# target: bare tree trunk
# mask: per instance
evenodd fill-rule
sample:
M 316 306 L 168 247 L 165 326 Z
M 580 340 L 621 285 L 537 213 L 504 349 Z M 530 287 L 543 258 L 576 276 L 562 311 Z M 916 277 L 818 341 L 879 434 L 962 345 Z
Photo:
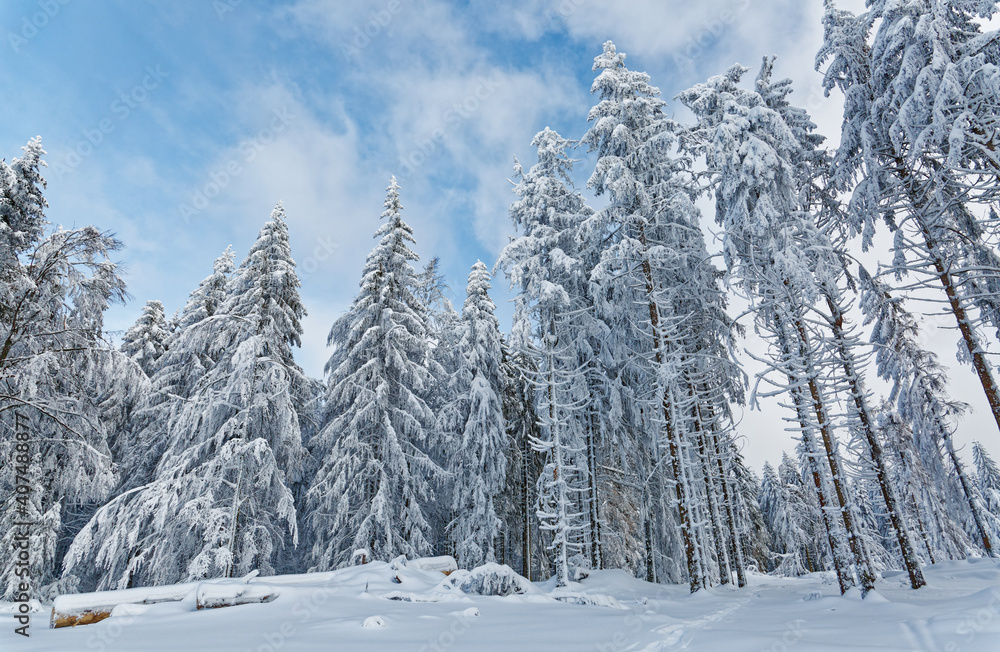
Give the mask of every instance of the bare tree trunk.
M 694 539 L 694 524 L 688 502 L 688 487 L 679 456 L 682 451 L 682 441 L 674 420 L 669 390 L 665 388 L 661 403 L 667 436 L 668 451 L 671 457 L 671 464 L 674 475 L 675 494 L 679 516 L 680 526 L 692 594 L 704 584 L 699 574 L 697 549 Z M 665 363 L 666 359 L 662 334 L 660 330 L 659 309 L 655 299 L 655 289 L 650 262 L 644 253 L 648 250 L 644 227 L 640 224 L 638 228 L 639 238 L 643 248 L 643 257 L 641 266 L 644 278 L 653 340 L 655 361 L 658 369 Z
M 826 300 L 831 313 L 830 323 L 846 377 L 850 388 L 850 392 L 877 476 L 882 496 L 901 551 L 902 557 L 910 578 L 912 589 L 918 589 L 926 584 L 919 562 L 907 529 L 901 515 L 897 499 L 885 461 L 881 443 L 876 433 L 863 385 L 847 343 L 844 328 L 844 316 L 838 304 L 827 293 Z
M 698 443 L 698 450 L 703 470 L 702 474 L 710 522 L 710 536 L 713 542 L 719 565 L 720 582 L 724 585 L 731 583 L 731 570 L 729 557 L 724 544 L 724 536 L 717 506 L 717 492 L 714 481 L 706 441 L 706 435 L 700 407 L 696 402 L 693 406 L 694 425 Z M 691 395 L 694 399 L 694 390 L 692 386 Z
M 973 489 L 968 481 L 962 464 L 957 454 L 950 434 L 946 434 L 944 438 L 946 449 L 954 466 L 961 486 L 967 500 L 982 541 L 984 549 L 989 557 L 995 556 L 991 540 L 983 521 L 980 508 Z

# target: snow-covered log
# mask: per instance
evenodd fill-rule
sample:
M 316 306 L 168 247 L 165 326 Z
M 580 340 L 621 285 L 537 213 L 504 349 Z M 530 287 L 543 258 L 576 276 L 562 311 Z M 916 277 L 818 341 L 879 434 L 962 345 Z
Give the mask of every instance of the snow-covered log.
M 447 576 L 459 569 L 454 557 L 447 555 L 442 556 L 419 558 L 407 562 L 407 566 L 427 571 L 437 571 L 442 573 Z
M 54 601 L 50 619 L 50 628 L 58 628 L 92 624 L 108 618 L 115 607 L 125 604 L 152 604 L 175 601 L 180 601 L 198 587 L 196 583 L 185 583 L 175 585 L 67 595 L 58 596 Z

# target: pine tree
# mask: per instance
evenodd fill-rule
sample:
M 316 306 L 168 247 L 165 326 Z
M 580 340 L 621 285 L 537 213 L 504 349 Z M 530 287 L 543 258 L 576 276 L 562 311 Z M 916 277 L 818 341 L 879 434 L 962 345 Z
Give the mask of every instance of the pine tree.
M 680 98 L 698 116 L 699 124 L 685 136 L 685 149 L 706 157 L 716 192 L 717 222 L 724 227 L 723 249 L 725 262 L 754 308 L 757 328 L 773 343 L 766 364 L 786 378 L 787 382 L 761 377 L 776 387 L 774 393 L 791 395 L 808 457 L 815 461 L 820 454 L 817 437 L 829 467 L 828 477 L 813 464 L 814 483 L 822 509 L 827 505 L 826 483 L 831 485 L 846 537 L 839 537 L 839 527 L 828 522 L 828 534 L 842 591 L 850 586 L 849 568 L 852 560 L 865 591 L 874 587 L 874 570 L 864 546 L 843 468 L 833 415 L 836 387 L 828 387 L 824 377 L 846 374 L 849 380 L 854 377 L 845 366 L 844 350 L 834 357 L 823 350 L 828 335 L 816 331 L 811 314 L 823 297 L 829 298 L 836 271 L 842 267 L 834 248 L 809 214 L 809 190 L 800 175 L 809 146 L 802 137 L 809 132 L 808 116 L 783 105 L 787 88 L 769 83 L 770 62 L 766 60 L 757 84 L 761 92 L 742 90 L 737 84 L 748 69 L 736 65 L 723 74 L 680 94 Z M 850 558 L 840 551 L 842 541 L 850 546 Z M 865 396 L 860 385 L 855 394 Z
M 165 351 L 158 361 L 157 369 L 150 379 L 149 390 L 143 393 L 113 440 L 114 457 L 122 467 L 123 484 L 118 488 L 120 493 L 151 482 L 157 465 L 168 444 L 170 424 L 176 421 L 185 403 L 193 394 L 206 373 L 215 366 L 219 351 L 214 345 L 216 334 L 224 325 L 224 307 L 228 296 L 227 289 L 234 266 L 232 249 L 228 247 L 214 263 L 214 273 L 206 278 L 191 292 L 184 308 L 177 316 L 173 330 L 165 341 Z M 212 316 L 213 322 L 201 323 Z
M 499 325 L 493 313 L 495 307 L 488 294 L 490 277 L 486 267 L 482 262 L 477 262 L 470 273 L 462 319 L 462 336 L 459 346 L 461 361 L 456 380 L 461 392 L 462 427 L 458 434 L 455 453 L 451 460 L 454 491 L 452 506 L 455 517 L 448 529 L 460 568 L 471 568 L 497 559 L 497 546 L 502 527 L 498 509 L 506 478 L 506 453 L 509 446 L 501 399 L 502 391 L 501 365 L 502 357 Z
M 862 288 L 862 308 L 868 321 L 874 322 L 872 338 L 877 347 L 876 362 L 879 375 L 894 384 L 889 399 L 895 402 L 900 415 L 912 428 L 914 443 L 926 468 L 933 472 L 932 482 L 939 487 L 949 482 L 940 457 L 942 447 L 956 475 L 983 548 L 989 555 L 993 555 L 993 543 L 985 524 L 974 490 L 953 443 L 954 421 L 966 408 L 964 404 L 950 400 L 946 393 L 947 377 L 936 356 L 919 346 L 917 322 L 897 298 L 892 297 L 884 283 L 874 278 L 862 267 L 859 272 Z M 899 449 L 904 452 L 908 445 Z
M 982 327 L 987 323 L 1000 330 L 1000 307 L 995 294 L 1000 261 L 984 237 L 989 227 L 976 217 L 978 210 L 991 215 L 998 158 L 991 140 L 1000 97 L 995 81 L 985 72 L 1000 63 L 995 32 L 984 33 L 977 19 L 991 17 L 996 11 L 995 3 L 933 0 L 875 1 L 859 16 L 838 9 L 828 0 L 824 20 L 825 42 L 817 57 L 817 65 L 829 62 L 823 83 L 828 92 L 836 87 L 845 94 L 844 118 L 834 177 L 837 189 L 852 192 L 851 215 L 854 229 L 863 233 L 863 245 L 869 245 L 878 219 L 884 221 L 894 236 L 892 267 L 897 276 L 914 275 L 920 288 L 939 285 L 961 335 L 959 359 L 974 367 L 1000 429 L 1000 393 L 987 355 Z
M 537 134 L 531 144 L 538 149 L 538 163 L 526 172 L 518 162 L 515 167 L 517 201 L 510 208 L 511 219 L 523 234 L 508 244 L 496 263 L 518 288 L 511 345 L 516 351 L 533 359 L 534 364 L 521 370 L 537 388 L 541 436 L 531 442 L 536 450 L 545 455 L 545 466 L 538 480 L 538 514 L 542 530 L 552 534 L 551 549 L 557 583 L 564 585 L 572 580 L 571 560 L 584 551 L 587 533 L 586 506 L 580 500 L 588 481 L 583 414 L 587 399 L 585 378 L 579 364 L 575 337 L 579 332 L 577 326 L 587 306 L 582 301 L 586 281 L 582 261 L 576 256 L 578 223 L 589 213 L 581 196 L 568 185 L 573 162 L 565 155 L 569 142 L 548 128 Z
M 173 410 L 165 448 L 151 483 L 121 494 L 99 510 L 72 543 L 66 557 L 66 573 L 103 589 L 245 574 L 253 569 L 272 574 L 281 549 L 297 544 L 296 512 L 290 487 L 301 478 L 303 454 L 299 420 L 305 401 L 306 380 L 292 357 L 292 347 L 299 345 L 304 311 L 298 293 L 299 284 L 291 255 L 284 209 L 279 202 L 226 289 L 228 297 L 216 320 L 205 319 L 187 328 L 176 345 L 180 349 L 203 342 L 215 364 L 199 380 L 190 397 Z
M 631 333 L 633 343 L 645 340 L 646 381 L 658 383 L 655 411 L 663 415 L 655 421 L 664 430 L 642 446 L 651 452 L 654 466 L 662 445 L 670 471 L 691 591 L 708 584 L 713 550 L 717 567 L 729 566 L 720 514 L 721 493 L 714 481 L 713 461 L 698 440 L 711 429 L 711 412 L 722 413 L 740 392 L 737 370 L 728 355 L 732 326 L 725 312 L 725 299 L 718 284 L 720 274 L 709 262 L 694 200 L 699 191 L 690 171 L 690 160 L 670 155 L 677 144 L 677 126 L 667 119 L 658 89 L 650 85 L 648 75 L 626 69 L 623 55 L 609 41 L 593 66 L 600 72 L 592 88 L 601 98 L 588 117 L 594 124 L 583 140 L 600 158 L 588 184 L 599 194 L 607 194 L 612 203 L 587 221 L 583 230 L 588 241 L 599 242 L 600 259 L 591 275 L 595 295 L 617 297 L 612 310 L 625 313 L 639 329 Z M 700 529 L 695 525 L 702 508 L 709 527 Z M 718 573 L 728 581 L 728 570 Z
M 977 488 L 982 498 L 984 511 L 992 529 L 993 538 L 1000 537 L 1000 470 L 980 442 L 973 442 L 973 458 L 976 471 Z
M 157 363 L 166 350 L 166 341 L 168 337 L 167 325 L 163 306 L 160 301 L 151 300 L 146 302 L 142 313 L 135 323 L 125 334 L 120 348 L 126 355 L 137 363 L 148 376 L 152 376 L 157 368 Z
M 328 411 L 325 425 L 312 441 L 313 453 L 322 463 L 307 492 L 305 503 L 312 544 L 310 559 L 314 568 L 325 569 L 348 565 L 355 550 L 366 549 L 374 559 L 388 560 L 399 555 L 417 556 L 429 553 L 431 533 L 424 513 L 432 496 L 428 478 L 441 470 L 422 450 L 433 416 L 421 395 L 432 379 L 426 367 L 428 343 L 425 309 L 416 297 L 416 275 L 410 263 L 418 259 L 407 243 L 413 243 L 412 229 L 402 220 L 398 184 L 393 176 L 387 191 L 383 225 L 375 232 L 379 242 L 367 257 L 360 290 L 347 313 L 333 324 L 328 342 L 336 347 L 326 369 L 329 376 L 325 399 Z

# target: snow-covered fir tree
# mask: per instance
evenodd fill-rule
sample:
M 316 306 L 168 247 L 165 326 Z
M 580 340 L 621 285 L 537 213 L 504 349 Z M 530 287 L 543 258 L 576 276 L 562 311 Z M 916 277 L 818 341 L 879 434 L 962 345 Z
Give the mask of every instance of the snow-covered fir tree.
M 305 378 L 292 358 L 292 346 L 299 346 L 304 311 L 298 293 L 299 284 L 291 255 L 284 209 L 279 202 L 228 285 L 220 319 L 205 319 L 187 328 L 188 338 L 204 340 L 214 364 L 198 382 L 189 398 L 171 412 L 166 447 L 151 483 L 125 492 L 100 509 L 72 543 L 66 557 L 66 574 L 105 589 L 245 574 L 252 570 L 273 574 L 280 551 L 297 543 L 296 512 L 290 487 L 301 478 L 303 452 L 299 417 L 307 399 Z
M 893 270 L 897 276 L 911 276 L 910 284 L 939 289 L 960 333 L 958 358 L 973 366 L 1000 429 L 1000 392 L 988 354 L 984 325 L 1000 330 L 1000 300 L 997 296 L 1000 261 L 986 235 L 996 226 L 992 207 L 998 158 L 991 140 L 1000 99 L 1000 85 L 991 71 L 1000 63 L 1000 49 L 996 44 L 997 31 L 985 31 L 982 22 L 997 13 L 996 3 L 935 0 L 872 1 L 859 16 L 839 9 L 828 0 L 824 17 L 825 39 L 816 64 L 827 64 L 823 83 L 828 92 L 837 87 L 845 96 L 841 143 L 836 156 L 834 180 L 838 189 L 852 192 L 850 216 L 865 248 L 870 245 L 877 221 L 883 221 L 893 235 Z
M 499 515 L 499 504 L 506 479 L 506 454 L 509 446 L 501 399 L 503 388 L 501 373 L 502 355 L 499 324 L 494 314 L 495 306 L 489 296 L 490 276 L 483 262 L 476 262 L 469 276 L 466 299 L 462 314 L 462 336 L 459 345 L 460 363 L 455 384 L 460 393 L 458 412 L 461 416 L 456 434 L 454 453 L 449 461 L 453 485 L 452 509 L 455 516 L 449 527 L 449 536 L 459 567 L 468 568 L 495 561 L 503 524 Z
M 313 455 L 323 461 L 305 496 L 306 517 L 311 538 L 310 565 L 316 569 L 338 568 L 350 564 L 354 550 L 365 549 L 371 558 L 387 561 L 399 555 L 418 556 L 431 552 L 431 534 L 425 512 L 433 493 L 429 478 L 442 470 L 423 450 L 433 417 L 422 396 L 432 377 L 427 369 L 428 343 L 425 309 L 416 297 L 417 279 L 411 263 L 418 257 L 409 247 L 414 241 L 411 229 L 402 219 L 398 184 L 394 176 L 388 187 L 382 217 L 384 222 L 374 235 L 379 241 L 367 257 L 359 292 L 347 313 L 333 324 L 328 342 L 335 349 L 327 365 L 326 424 L 311 441 Z
M 727 523 L 713 448 L 705 440 L 740 392 L 739 374 L 729 355 L 731 328 L 719 282 L 720 275 L 708 257 L 694 200 L 698 193 L 687 159 L 675 156 L 678 127 L 666 117 L 665 104 L 646 74 L 625 68 L 625 56 L 609 41 L 593 66 L 599 73 L 591 89 L 601 98 L 588 117 L 594 124 L 582 140 L 600 157 L 588 184 L 611 203 L 585 222 L 584 237 L 598 248 L 599 258 L 589 279 L 599 297 L 598 314 L 633 324 L 629 330 L 610 329 L 629 338 L 618 341 L 619 351 L 643 352 L 646 385 L 658 390 L 645 398 L 651 420 L 645 430 L 656 434 L 639 445 L 655 470 L 662 455 L 669 465 L 673 490 L 672 502 L 678 516 L 687 575 L 693 592 L 718 577 L 728 583 L 734 524 Z M 696 527 L 701 515 L 708 525 Z
M 514 350 L 535 360 L 531 368 L 522 369 L 538 389 L 537 410 L 541 425 L 541 437 L 533 441 L 534 448 L 545 455 L 545 466 L 538 480 L 538 514 L 542 529 L 552 535 L 550 547 L 554 573 L 560 586 L 572 581 L 571 561 L 583 552 L 587 534 L 586 509 L 581 499 L 588 478 L 584 441 L 583 409 L 587 401 L 586 385 L 574 344 L 576 325 L 587 305 L 581 304 L 586 281 L 582 262 L 577 256 L 577 228 L 588 212 L 580 194 L 572 189 L 568 180 L 573 162 L 565 155 L 569 142 L 548 128 L 537 134 L 531 143 L 538 150 L 538 163 L 526 172 L 518 162 L 515 167 L 517 201 L 510 208 L 511 219 L 522 233 L 505 247 L 496 266 L 504 270 L 519 292 L 515 300 L 515 315 L 511 343 Z
M 160 301 L 152 300 L 146 302 L 141 315 L 136 322 L 125 334 L 120 349 L 130 358 L 137 363 L 148 376 L 152 376 L 156 371 L 158 362 L 166 349 L 166 343 L 169 334 L 163 306 Z

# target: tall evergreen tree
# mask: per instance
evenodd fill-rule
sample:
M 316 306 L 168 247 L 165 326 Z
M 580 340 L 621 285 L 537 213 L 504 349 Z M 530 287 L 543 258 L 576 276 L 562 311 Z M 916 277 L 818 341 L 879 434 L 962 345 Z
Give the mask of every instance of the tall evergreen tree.
M 166 342 L 169 334 L 163 306 L 160 301 L 153 300 L 147 301 L 140 316 L 135 323 L 125 334 L 120 349 L 128 356 L 137 363 L 149 377 L 156 371 L 158 362 L 166 350 Z
M 739 374 L 729 356 L 731 328 L 719 282 L 720 273 L 710 264 L 694 200 L 699 191 L 689 170 L 689 161 L 671 154 L 677 143 L 677 126 L 666 118 L 663 101 L 645 73 L 630 71 L 624 65 L 625 57 L 608 41 L 593 67 L 600 72 L 591 88 L 601 98 L 588 117 L 594 124 L 583 139 L 600 157 L 588 185 L 610 198 L 611 204 L 588 220 L 584 227 L 585 238 L 598 244 L 600 258 L 590 278 L 597 296 L 616 296 L 614 305 L 599 305 L 599 309 L 624 314 L 636 326 L 624 348 L 644 352 L 646 381 L 658 387 L 651 412 L 656 436 L 641 445 L 656 468 L 661 446 L 670 470 L 689 582 L 693 591 L 711 580 L 713 557 L 721 578 L 728 582 L 729 571 L 726 532 L 719 507 L 722 497 L 709 447 L 703 442 L 718 420 L 712 417 L 728 410 L 728 401 L 739 394 Z M 702 510 L 708 526 L 695 527 Z
M 519 289 L 515 302 L 512 348 L 534 360 L 532 367 L 521 369 L 537 387 L 541 437 L 533 441 L 534 448 L 545 455 L 545 466 L 538 480 L 538 514 L 542 529 L 553 536 L 550 546 L 556 579 L 563 586 L 572 579 L 571 560 L 585 549 L 588 528 L 585 503 L 580 502 L 589 478 L 585 455 L 583 414 L 587 399 L 585 378 L 579 363 L 575 338 L 580 330 L 576 327 L 586 309 L 584 266 L 578 255 L 577 235 L 579 224 L 588 211 L 580 194 L 571 188 L 569 178 L 573 163 L 565 154 L 570 143 L 549 128 L 537 133 L 531 144 L 538 150 L 538 163 L 526 172 L 518 162 L 515 166 L 517 200 L 510 208 L 511 219 L 523 233 L 505 247 L 497 263 Z
M 985 33 L 979 19 L 990 18 L 998 9 L 992 2 L 934 0 L 872 1 L 860 16 L 836 9 L 831 0 L 826 0 L 825 41 L 817 57 L 817 65 L 828 63 L 823 83 L 828 92 L 837 87 L 845 94 L 844 118 L 834 177 L 837 189 L 852 192 L 850 213 L 855 231 L 863 233 L 863 246 L 870 245 L 876 221 L 883 220 L 894 236 L 892 270 L 897 276 L 912 275 L 920 287 L 939 286 L 961 335 L 959 359 L 973 366 L 1000 429 L 1000 392 L 988 357 L 983 326 L 990 325 L 1000 331 L 1000 303 L 997 299 L 1000 260 L 986 236 L 990 228 L 977 214 L 981 213 L 996 221 L 990 207 L 996 196 L 997 152 L 992 140 L 1000 96 L 1000 88 L 991 72 L 1000 62 L 996 32 Z
M 355 550 L 366 549 L 374 559 L 388 560 L 398 555 L 419 556 L 431 551 L 431 532 L 424 512 L 432 496 L 429 477 L 441 471 L 422 448 L 433 417 L 422 396 L 432 377 L 427 370 L 428 342 L 425 309 L 416 296 L 416 274 L 410 263 L 419 259 L 409 246 L 413 241 L 412 229 L 402 220 L 398 185 L 394 176 L 388 186 L 381 226 L 374 236 L 380 240 L 368 255 L 359 292 L 347 313 L 334 323 L 327 343 L 335 347 L 326 369 L 329 375 L 325 398 L 328 412 L 325 425 L 312 441 L 313 453 L 322 463 L 307 492 L 305 506 L 312 543 L 310 558 L 313 568 L 326 569 L 348 565 Z
M 254 569 L 273 574 L 281 549 L 297 544 L 296 512 L 290 487 L 301 478 L 303 453 L 299 422 L 305 399 L 306 379 L 292 358 L 292 347 L 300 344 L 302 308 L 283 208 L 279 202 L 226 289 L 228 295 L 219 320 L 205 319 L 187 328 L 176 343 L 177 348 L 205 345 L 215 363 L 200 379 L 189 398 L 181 402 L 168 429 L 166 446 L 151 483 L 125 492 L 100 509 L 72 543 L 66 557 L 66 572 L 102 589 L 244 574 Z
M 455 517 L 449 527 L 450 538 L 460 567 L 471 568 L 497 559 L 497 548 L 502 528 L 498 510 L 506 478 L 506 453 L 509 446 L 501 399 L 503 388 L 501 373 L 502 355 L 499 325 L 494 313 L 495 306 L 488 295 L 490 276 L 483 262 L 477 262 L 470 273 L 462 316 L 462 336 L 459 346 L 461 361 L 456 380 L 461 392 L 460 397 L 462 419 L 451 464 L 451 474 L 454 485 L 452 506 Z

